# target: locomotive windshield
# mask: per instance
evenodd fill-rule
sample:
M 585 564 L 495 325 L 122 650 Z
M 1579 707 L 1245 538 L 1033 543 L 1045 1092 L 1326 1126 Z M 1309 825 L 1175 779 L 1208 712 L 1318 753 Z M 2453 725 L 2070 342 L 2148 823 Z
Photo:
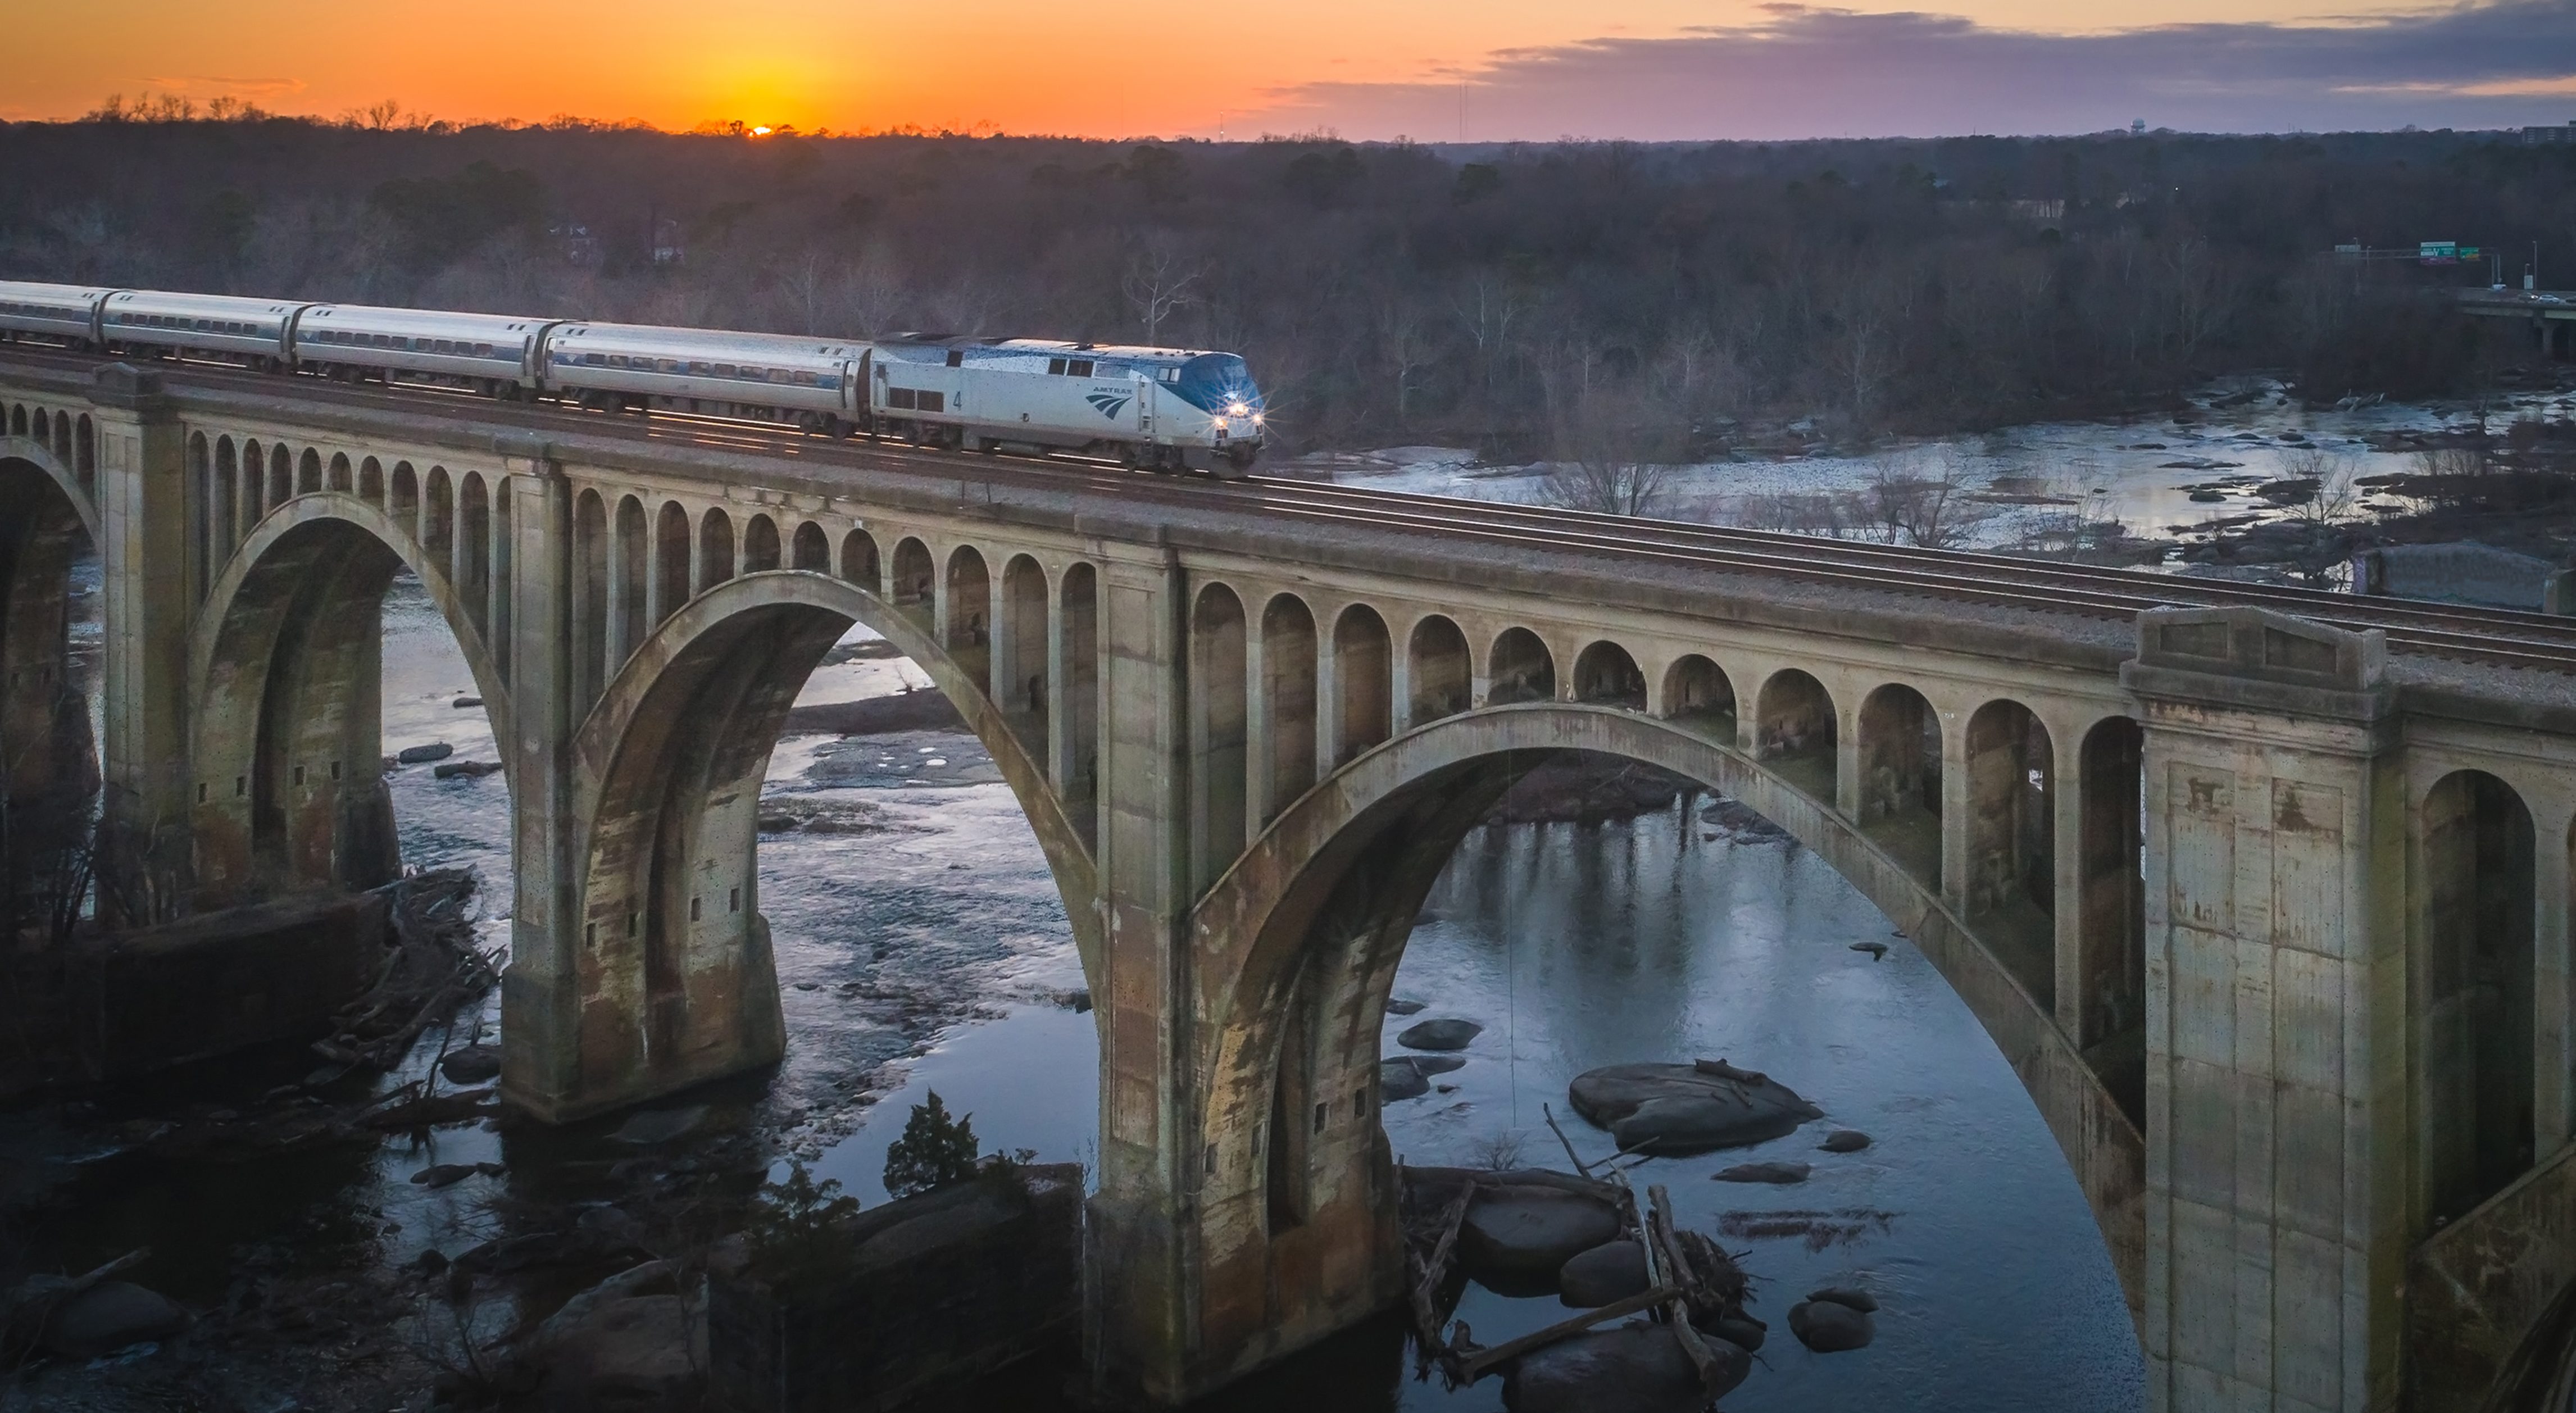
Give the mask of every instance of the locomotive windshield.
M 1194 356 L 1182 364 L 1174 386 L 1176 393 L 1191 405 L 1214 415 L 1241 415 L 1262 410 L 1261 397 L 1244 360 L 1235 354 L 1211 353 Z

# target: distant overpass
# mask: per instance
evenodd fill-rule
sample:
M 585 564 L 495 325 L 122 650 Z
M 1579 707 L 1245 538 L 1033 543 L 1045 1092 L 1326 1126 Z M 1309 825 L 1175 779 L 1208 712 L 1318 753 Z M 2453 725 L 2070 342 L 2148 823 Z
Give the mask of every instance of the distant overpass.
M 2543 352 L 2552 356 L 2567 356 L 2576 352 L 2576 291 L 2536 291 L 2477 288 L 2458 292 L 2462 311 L 2478 317 L 2526 320 Z

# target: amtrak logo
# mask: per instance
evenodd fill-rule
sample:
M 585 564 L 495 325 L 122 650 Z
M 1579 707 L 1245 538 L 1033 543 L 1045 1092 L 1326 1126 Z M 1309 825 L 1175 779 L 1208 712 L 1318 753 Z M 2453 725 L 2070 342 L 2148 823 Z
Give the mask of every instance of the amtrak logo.
M 1086 400 L 1107 418 L 1115 420 L 1123 409 L 1132 399 L 1133 394 L 1109 392 L 1093 392 L 1086 395 Z

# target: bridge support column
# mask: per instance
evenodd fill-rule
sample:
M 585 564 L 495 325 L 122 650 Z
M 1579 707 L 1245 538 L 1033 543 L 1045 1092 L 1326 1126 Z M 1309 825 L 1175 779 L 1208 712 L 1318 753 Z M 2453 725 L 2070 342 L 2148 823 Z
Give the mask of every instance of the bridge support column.
M 102 849 L 97 864 L 101 912 L 120 921 L 147 922 L 174 918 L 186 910 L 193 872 L 189 836 L 187 642 L 194 604 L 196 549 L 189 544 L 190 513 L 184 426 L 162 395 L 158 375 L 119 364 L 100 370 L 92 402 L 98 462 L 96 487 L 103 583 Z
M 2148 961 L 2146 1358 L 2154 1413 L 2393 1409 L 2398 1395 L 2399 1291 L 2411 1235 L 2407 1213 L 2411 1146 L 2406 1095 L 2405 810 L 2390 692 L 2379 681 L 2385 641 L 2249 609 L 2156 611 L 2141 616 L 2139 657 L 2122 674 L 2144 705 Z
M 514 1105 L 548 1121 L 567 1119 L 597 1105 L 583 1091 L 580 1017 L 578 851 L 572 801 L 575 682 L 570 488 L 548 447 L 504 448 L 513 545 L 509 562 L 514 609 L 508 657 L 513 708 L 510 738 L 498 744 L 511 758 L 514 886 L 510 959 L 503 976 L 503 1095 Z
M 1089 1204 L 1085 1338 L 1097 1381 L 1173 1403 L 1191 1394 L 1199 1179 L 1205 1172 L 1191 1138 L 1199 1128 L 1185 1072 L 1190 1036 L 1191 947 L 1184 932 L 1189 876 L 1185 620 L 1189 590 L 1175 561 L 1104 564 L 1098 608 L 1102 744 L 1098 773 L 1102 827 L 1096 855 L 1104 900 L 1106 987 L 1095 1006 L 1101 1055 L 1099 1191 Z

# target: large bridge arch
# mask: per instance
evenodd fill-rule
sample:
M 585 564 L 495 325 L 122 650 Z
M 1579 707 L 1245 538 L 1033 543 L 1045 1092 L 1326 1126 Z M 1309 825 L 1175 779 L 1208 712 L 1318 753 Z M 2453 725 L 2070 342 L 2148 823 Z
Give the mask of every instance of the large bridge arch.
M 1983 945 L 1957 907 L 1857 824 L 1735 747 L 1681 723 L 1599 705 L 1546 701 L 1490 708 L 1438 720 L 1359 757 L 1285 810 L 1199 902 L 1190 931 L 1213 945 L 1199 966 L 1196 1072 L 1201 1076 L 1203 1348 L 1236 1351 L 1236 1369 L 1249 1367 L 1378 1309 L 1398 1289 L 1391 1170 L 1373 1100 L 1380 1018 L 1418 908 L 1461 840 L 1514 778 L 1560 751 L 1589 751 L 1657 765 L 1743 801 L 1821 856 L 1920 945 L 2014 1067 L 2057 1138 L 2099 1222 L 2134 1313 L 2143 1303 L 2145 1138 L 2014 969 Z M 1300 1221 L 1282 1229 L 1269 1192 L 1281 1143 L 1292 1145 Z M 1285 1134 L 1272 1116 L 1298 1116 Z
M 554 960 L 578 1042 L 544 1058 L 512 1049 L 503 1084 L 521 1102 L 557 1120 L 615 1107 L 771 1061 L 784 1051 L 784 1027 L 757 886 L 758 801 L 769 758 L 800 688 L 828 650 L 854 622 L 880 634 L 924 670 L 980 740 L 1029 818 L 1063 900 L 1087 980 L 1102 984 L 1098 887 L 1090 851 L 1051 784 L 1044 755 L 1033 755 L 972 674 L 918 619 L 858 585 L 812 570 L 774 569 L 735 575 L 693 598 L 657 627 L 622 666 L 573 736 L 576 783 L 570 797 L 577 936 L 561 940 Z
M 63 458 L 34 433 L 37 426 L 52 431 L 44 408 L 28 434 L 0 438 L 0 788 L 4 788 L 12 847 L 0 853 L 0 923 L 15 929 L 32 910 L 56 926 L 64 915 L 53 859 L 73 857 L 88 844 L 103 773 L 99 743 L 92 732 L 89 696 L 81 689 L 72 655 L 71 624 L 80 615 L 73 591 L 73 565 L 100 545 L 94 506 Z M 71 918 L 78 915 L 79 899 L 68 899 Z M 68 424 L 68 414 L 49 420 Z
M 195 893 L 200 907 L 218 907 L 310 886 L 372 886 L 399 869 L 389 800 L 380 771 L 381 612 L 384 593 L 405 567 L 420 580 L 459 646 L 499 741 L 511 740 L 509 685 L 445 570 L 398 521 L 355 493 L 325 491 L 299 495 L 267 511 L 216 574 L 192 630 L 187 650 Z M 510 750 L 502 750 L 505 778 L 517 794 Z

